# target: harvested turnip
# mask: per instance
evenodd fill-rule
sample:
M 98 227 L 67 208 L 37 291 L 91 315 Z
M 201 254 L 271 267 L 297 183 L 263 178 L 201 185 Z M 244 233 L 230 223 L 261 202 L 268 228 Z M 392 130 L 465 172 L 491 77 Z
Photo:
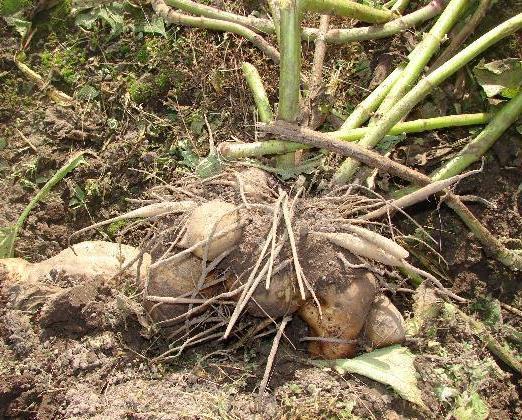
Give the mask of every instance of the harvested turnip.
M 166 262 L 153 267 L 150 271 L 147 286 L 147 296 L 144 300 L 144 306 L 147 311 L 153 320 L 157 322 L 164 321 L 180 316 L 187 312 L 188 306 L 185 300 L 180 303 L 173 303 L 159 302 L 154 300 L 155 297 L 178 298 L 182 296 L 190 298 L 192 293 L 195 289 L 201 276 L 202 268 L 200 259 L 191 254 L 189 254 L 180 261 L 170 262 Z M 196 297 L 207 296 L 209 297 L 215 294 L 220 287 L 214 286 L 207 289 L 203 289 Z M 206 284 L 216 279 L 211 275 L 206 278 L 205 284 Z
M 255 290 L 246 308 L 247 312 L 251 315 L 257 317 L 264 317 L 268 316 L 275 319 L 295 312 L 303 302 L 300 297 L 296 278 L 292 271 L 285 272 L 276 274 L 272 277 L 269 289 L 267 291 L 264 281 L 260 283 Z M 237 282 L 234 286 L 230 280 L 227 285 L 230 291 L 243 282 Z M 238 294 L 235 298 L 239 298 Z
M 206 203 L 194 209 L 187 221 L 185 234 L 178 245 L 183 248 L 190 248 L 202 241 L 207 240 L 211 237 L 208 246 L 208 260 L 212 260 L 238 243 L 241 238 L 241 229 L 239 225 L 240 217 L 235 205 L 217 199 Z M 203 258 L 205 250 L 205 244 L 197 247 L 192 251 L 198 257 Z M 217 238 L 219 232 L 230 230 L 231 231 Z M 233 226 L 237 226 L 236 230 Z
M 376 348 L 385 347 L 394 344 L 398 344 L 403 342 L 405 338 L 405 323 L 401 314 L 386 296 L 380 296 L 374 303 L 366 321 L 364 333 L 366 337 L 369 341 L 371 346 Z
M 9 275 L 14 276 L 23 281 L 39 281 L 46 278 L 51 271 L 60 272 L 68 276 L 84 276 L 88 278 L 99 276 L 107 280 L 119 274 L 123 268 L 136 258 L 140 251 L 132 246 L 102 241 L 86 241 L 74 245 L 62 251 L 55 256 L 37 263 L 31 263 L 15 258 L 2 260 L 2 264 Z M 140 272 L 146 275 L 150 262 L 149 254 L 144 254 Z M 138 263 L 134 262 L 125 272 L 135 274 Z
M 252 167 L 237 174 L 238 180 L 238 188 L 242 188 L 247 200 L 255 202 L 262 202 L 267 200 L 265 199 L 270 197 L 270 185 L 274 183 L 273 177 L 270 174 L 263 170 L 258 168 Z
M 321 304 L 322 318 L 316 305 L 312 300 L 307 301 L 299 310 L 299 315 L 306 321 L 312 332 L 319 340 L 310 342 L 309 351 L 313 356 L 330 359 L 351 357 L 355 354 L 357 346 L 356 340 L 362 329 L 376 293 L 376 280 L 370 272 L 362 272 L 343 289 L 334 284 L 330 284 L 315 291 Z M 356 270 L 355 275 L 360 273 Z M 322 336 L 325 340 L 320 340 Z

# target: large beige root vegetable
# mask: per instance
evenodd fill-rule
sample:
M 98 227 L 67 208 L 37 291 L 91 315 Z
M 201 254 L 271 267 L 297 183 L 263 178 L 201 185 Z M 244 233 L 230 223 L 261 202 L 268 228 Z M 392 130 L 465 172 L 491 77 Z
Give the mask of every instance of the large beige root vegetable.
M 353 280 L 346 279 L 348 284 L 342 288 L 334 284 L 328 285 L 316 291 L 317 296 L 321 304 L 322 318 L 316 305 L 312 300 L 307 301 L 299 310 L 299 314 L 306 322 L 315 336 L 325 340 L 312 341 L 309 346 L 309 352 L 316 357 L 331 359 L 350 357 L 355 355 L 357 348 L 357 339 L 364 325 L 374 299 L 377 287 L 375 277 L 369 272 L 357 270 L 353 274 Z
M 374 303 L 367 318 L 364 331 L 364 335 L 368 340 L 370 345 L 375 348 L 385 347 L 394 344 L 398 344 L 403 342 L 405 338 L 405 322 L 400 312 L 391 302 L 386 296 L 379 296 Z
M 294 313 L 303 303 L 300 296 L 295 275 L 293 271 L 286 271 L 272 276 L 269 289 L 266 289 L 265 282 L 261 282 L 255 290 L 249 302 L 246 307 L 246 311 L 251 315 L 257 317 L 264 317 L 268 316 L 274 319 Z M 234 284 L 230 279 L 227 283 L 227 289 L 232 290 L 243 283 L 239 281 Z M 238 294 L 235 298 L 239 298 Z
M 179 303 L 158 302 L 154 297 L 178 298 L 183 296 L 191 299 L 192 293 L 196 288 L 202 272 L 202 267 L 201 260 L 192 254 L 189 254 L 180 261 L 168 262 L 151 268 L 146 288 L 147 292 L 143 303 L 145 308 L 153 320 L 156 322 L 166 321 L 182 315 L 188 311 L 189 304 L 183 300 Z M 216 285 L 202 290 L 196 296 L 197 298 L 214 296 L 220 288 Z M 205 285 L 215 280 L 215 276 L 209 275 L 205 280 Z
M 184 248 L 190 248 L 199 242 L 209 239 L 207 260 L 212 260 L 235 245 L 240 241 L 242 235 L 240 225 L 239 227 L 240 217 L 239 212 L 235 205 L 217 199 L 205 203 L 193 210 L 186 223 L 186 230 L 185 234 L 177 246 Z M 193 252 L 196 256 L 203 258 L 206 246 L 202 245 L 195 248 Z M 213 238 L 221 231 L 225 231 L 230 230 L 230 232 L 221 237 Z M 237 225 L 237 229 L 233 228 Z
M 137 257 L 140 252 L 137 248 L 127 245 L 101 241 L 86 241 L 74 245 L 62 251 L 55 256 L 37 263 L 31 263 L 18 258 L 0 260 L 8 276 L 17 278 L 21 281 L 40 281 L 48 276 L 51 272 L 60 273 L 71 277 L 82 276 L 89 278 L 99 276 L 107 280 L 121 273 L 122 269 Z M 146 275 L 150 262 L 149 254 L 144 254 L 140 272 Z M 124 271 L 128 273 L 135 273 L 139 263 L 135 262 Z

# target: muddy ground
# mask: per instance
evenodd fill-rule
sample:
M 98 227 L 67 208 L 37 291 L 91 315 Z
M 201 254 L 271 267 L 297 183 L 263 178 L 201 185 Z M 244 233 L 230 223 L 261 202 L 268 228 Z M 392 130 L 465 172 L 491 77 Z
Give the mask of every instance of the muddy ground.
M 78 99 L 79 107 L 60 108 L 15 68 L 11 57 L 20 47 L 20 36 L 0 18 L 0 227 L 12 224 L 38 189 L 75 151 L 88 150 L 87 161 L 53 189 L 50 195 L 32 211 L 16 243 L 16 255 L 35 263 L 66 249 L 69 235 L 78 229 L 133 208 L 127 198 L 143 198 L 152 186 L 175 182 L 192 173 L 198 159 L 208 154 L 208 133 L 203 119 L 207 115 L 216 143 L 234 138 L 244 141 L 254 140 L 254 105 L 240 69 L 242 60 L 254 63 L 264 79 L 272 103 L 277 101 L 277 69 L 262 54 L 238 37 L 179 27 L 169 27 L 166 37 L 134 32 L 129 25 L 121 35 L 111 36 L 109 27 L 98 25 L 88 32 L 77 27 L 69 16 L 50 11 L 38 17 L 37 31 L 24 50 L 25 62 L 56 87 Z M 236 351 L 229 350 L 235 341 L 220 342 L 187 351 L 170 364 L 156 364 L 149 361 L 169 344 L 145 334 L 136 317 L 132 291 L 112 288 L 105 284 L 75 284 L 63 307 L 69 308 L 68 316 L 14 307 L 6 294 L 0 297 L 0 418 L 124 418 L 147 419 L 194 418 L 452 418 L 457 408 L 473 406 L 477 398 L 488 407 L 490 419 L 522 418 L 521 378 L 490 353 L 476 336 L 450 313 L 444 313 L 407 346 L 415 353 L 419 382 L 428 411 L 422 411 L 378 383 L 357 375 L 343 375 L 297 363 L 294 356 L 307 354 L 299 338 L 306 334 L 306 326 L 297 318 L 291 323 L 289 336 L 295 349 L 283 340 L 269 386 L 270 396 L 260 403 L 256 393 L 272 341 L 268 336 Z M 496 300 L 522 310 L 521 277 L 487 256 L 459 220 L 445 207 L 429 201 L 410 210 L 410 214 L 440 242 L 439 251 L 449 263 L 445 266 L 419 248 L 423 267 L 445 274 L 445 285 L 473 302 L 461 308 L 480 319 L 487 319 L 489 302 Z M 487 155 L 483 172 L 459 184 L 458 193 L 481 196 L 490 204 L 470 203 L 470 208 L 497 237 L 522 238 L 522 136 L 512 127 Z M 379 82 L 383 66 L 389 70 L 417 42 L 418 32 L 408 31 L 386 42 L 366 42 L 328 48 L 325 75 L 338 74 L 329 82 L 337 87 L 331 102 L 338 115 L 346 115 L 365 96 L 366 88 Z M 463 145 L 461 141 L 476 132 L 476 128 L 446 130 L 410 136 L 393 153 L 394 158 L 428 174 Z M 487 109 L 477 85 L 463 72 L 464 87 L 451 80 L 414 111 L 423 117 L 456 113 L 455 103 L 464 113 Z M 520 353 L 520 342 L 510 341 L 508 331 L 520 330 L 522 319 L 502 308 L 501 321 L 494 324 L 492 333 Z M 522 11 L 515 1 L 498 1 L 478 31 L 483 33 L 499 21 Z M 485 55 L 486 60 L 522 56 L 520 35 L 510 37 Z M 264 2 L 211 2 L 232 11 L 265 13 Z M 88 233 L 77 239 L 115 239 L 124 225 L 113 224 L 95 234 Z M 412 312 L 412 299 L 408 293 L 391 297 L 407 318 Z M 319 172 L 305 175 L 314 186 L 333 172 L 332 161 Z M 385 193 L 401 182 L 380 175 L 377 184 Z M 304 72 L 310 68 L 314 47 L 304 45 Z M 128 233 L 123 241 L 138 246 L 143 232 Z M 407 234 L 416 228 L 398 216 L 394 221 Z M 339 119 L 331 116 L 325 125 L 335 126 Z

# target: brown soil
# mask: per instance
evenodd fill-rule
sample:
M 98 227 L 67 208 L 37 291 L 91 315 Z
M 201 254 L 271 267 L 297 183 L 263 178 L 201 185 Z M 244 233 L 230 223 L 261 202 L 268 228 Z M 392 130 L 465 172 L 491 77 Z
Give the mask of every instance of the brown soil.
M 0 271 L 0 418 L 121 418 L 144 419 L 196 418 L 442 418 L 451 415 L 458 396 L 475 390 L 489 407 L 490 419 L 522 418 L 521 379 L 485 348 L 483 343 L 452 316 L 442 315 L 407 345 L 416 355 L 419 383 L 428 411 L 421 411 L 379 383 L 356 375 L 339 375 L 332 371 L 309 367 L 296 361 L 296 356 L 306 356 L 306 346 L 299 340 L 310 332 L 298 316 L 290 323 L 276 359 L 267 398 L 259 403 L 256 392 L 272 342 L 271 336 L 254 340 L 238 350 L 232 350 L 237 340 L 219 341 L 188 351 L 170 364 L 153 364 L 150 359 L 168 349 L 169 343 L 147 330 L 133 289 L 78 279 L 51 279 L 50 283 L 64 290 L 35 289 L 25 301 L 5 292 L 8 287 Z M 19 36 L 0 19 L 0 137 L 8 142 L 0 151 L 0 227 L 12 224 L 38 189 L 76 151 L 89 149 L 88 163 L 76 169 L 31 212 L 16 244 L 16 256 L 35 262 L 43 260 L 66 248 L 69 235 L 78 229 L 136 207 L 125 200 L 151 198 L 151 190 L 166 195 L 165 183 L 179 188 L 174 195 L 187 190 L 205 200 L 217 198 L 239 203 L 236 185 L 192 183 L 192 168 L 185 162 L 180 140 L 185 140 L 200 158 L 208 154 L 208 136 L 200 117 L 207 115 L 217 143 L 234 137 L 247 142 L 254 139 L 251 95 L 239 69 L 241 61 L 252 61 L 263 76 L 272 103 L 277 102 L 277 69 L 246 41 L 193 29 L 171 29 L 167 41 L 158 48 L 166 53 L 149 57 L 151 66 L 137 58 L 149 38 L 127 33 L 111 39 L 106 28 L 98 28 L 93 37 L 85 37 L 74 25 L 61 33 L 38 32 L 26 51 L 28 63 L 69 94 L 90 83 L 101 93 L 97 100 L 84 102 L 77 110 L 58 107 L 16 70 L 11 58 L 20 45 Z M 522 310 L 521 277 L 488 256 L 451 211 L 433 201 L 411 208 L 409 212 L 439 243 L 437 249 L 447 261 L 447 266 L 423 247 L 410 247 L 418 255 L 417 264 L 445 275 L 444 285 L 474 302 L 463 310 L 480 318 L 485 315 L 475 303 L 483 295 Z M 522 140 L 515 128 L 509 129 L 486 156 L 485 171 L 460 183 L 458 193 L 478 195 L 496 206 L 471 203 L 470 208 L 497 237 L 522 238 Z M 328 49 L 325 71 L 342 70 L 333 106 L 346 112 L 366 96 L 366 87 L 379 81 L 384 53 L 392 64 L 399 60 L 417 40 L 417 34 L 408 31 L 388 41 L 359 43 Z M 316 284 L 345 276 L 335 247 L 314 241 L 308 231 L 330 228 L 328 221 L 339 214 L 332 204 L 321 207 L 315 191 L 328 168 L 308 178 L 308 200 L 298 208 L 299 221 L 296 232 L 307 276 Z M 428 174 L 462 145 L 458 141 L 471 135 L 466 128 L 407 137 L 393 157 Z M 458 101 L 466 113 L 485 109 L 474 82 L 468 79 L 464 87 L 471 95 L 455 99 L 453 80 L 414 112 L 418 116 L 454 113 L 453 104 Z M 42 64 L 42 52 L 58 53 L 76 43 L 87 53 L 86 61 L 76 65 L 77 81 L 71 84 Z M 157 77 L 160 69 L 169 70 L 174 78 L 168 90 L 138 105 L 128 101 L 128 78 Z M 260 215 L 248 227 L 251 243 L 245 242 L 235 256 L 237 275 L 251 263 L 239 259 L 251 253 L 267 235 L 271 219 Z M 520 37 L 513 36 L 485 55 L 486 60 L 522 56 Z M 520 11 L 510 1 L 498 1 L 479 33 Z M 260 8 L 256 1 L 211 3 L 246 14 Z M 407 318 L 413 305 L 409 294 L 386 292 Z M 118 226 L 88 233 L 75 239 L 116 238 Z M 146 231 L 145 227 L 128 231 L 123 242 L 139 246 Z M 522 319 L 502 308 L 503 325 L 521 330 Z M 376 184 L 385 192 L 401 182 L 382 175 Z M 396 215 L 394 222 L 405 234 L 415 232 L 415 226 Z M 305 45 L 303 71 L 309 71 L 314 47 Z M 510 340 L 505 328 L 491 330 L 498 339 Z M 520 344 L 508 340 L 511 349 L 520 351 Z M 333 20 L 333 24 L 350 25 L 348 20 Z M 289 192 L 293 181 L 280 183 Z M 274 201 L 275 195 L 267 192 L 265 199 Z M 76 37 L 69 44 L 65 35 Z

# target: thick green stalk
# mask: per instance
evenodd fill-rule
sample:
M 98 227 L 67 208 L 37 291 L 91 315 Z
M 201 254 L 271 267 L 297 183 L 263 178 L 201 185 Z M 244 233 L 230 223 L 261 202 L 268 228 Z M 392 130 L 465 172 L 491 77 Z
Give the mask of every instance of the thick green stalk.
M 257 31 L 265 33 L 274 33 L 274 24 L 267 19 L 261 19 L 254 17 L 243 16 L 228 12 L 209 6 L 205 5 L 189 0 L 165 0 L 165 3 L 170 6 L 184 11 L 185 12 L 204 17 L 226 21 L 239 24 L 256 30 Z
M 364 22 L 373 23 L 383 23 L 391 20 L 396 16 L 394 12 L 386 9 L 379 9 L 375 8 L 349 0 L 304 0 L 304 9 L 308 11 L 318 12 L 319 13 L 354 18 Z
M 167 22 L 175 24 L 195 27 L 218 31 L 234 33 L 244 37 L 261 50 L 277 64 L 279 61 L 279 52 L 258 34 L 247 27 L 240 24 L 228 21 L 204 17 L 195 17 L 178 13 L 174 11 L 166 5 L 164 0 L 151 0 L 151 4 L 155 12 L 166 20 Z
M 485 113 L 478 113 L 476 114 L 466 114 L 415 120 L 399 123 L 390 130 L 389 135 L 396 135 L 404 133 L 415 133 L 451 127 L 475 125 L 484 124 L 490 120 L 490 115 Z M 301 149 L 308 149 L 310 146 L 294 142 L 289 142 L 278 140 L 271 140 L 267 141 L 241 144 L 235 143 L 221 143 L 220 153 L 225 157 L 234 159 L 292 152 Z M 327 134 L 338 140 L 353 142 L 358 140 L 364 136 L 371 128 L 367 127 L 352 129 L 345 129 L 329 133 Z
M 432 182 L 450 178 L 461 173 L 474 163 L 480 160 L 483 155 L 487 152 L 500 137 L 522 114 L 522 93 L 520 93 L 512 99 L 499 111 L 492 117 L 489 123 L 480 134 L 469 142 L 459 153 L 431 175 Z M 401 197 L 415 191 L 418 187 L 412 186 L 395 192 L 393 197 Z
M 350 115 L 344 122 L 341 127 L 341 130 L 357 128 L 366 122 L 372 115 L 375 110 L 376 110 L 391 88 L 400 76 L 406 64 L 401 64 L 383 81 L 381 83 L 369 96 L 357 105 Z
M 261 78 L 256 68 L 251 63 L 243 62 L 242 69 L 246 80 L 251 90 L 258 112 L 259 120 L 264 123 L 268 123 L 274 119 L 273 112 L 265 89 Z
M 370 125 L 374 125 L 378 121 L 379 117 L 385 115 L 389 108 L 393 106 L 412 86 L 418 78 L 431 58 L 439 48 L 441 41 L 454 24 L 462 10 L 469 0 L 451 0 L 444 11 L 430 31 L 411 53 L 408 55 L 408 63 L 400 66 L 392 74 L 398 72 L 396 80 L 391 86 L 387 94 L 381 103 Z M 333 182 L 337 184 L 344 184 L 350 181 L 361 164 L 353 159 L 349 158 L 344 160 L 334 175 Z M 360 144 L 365 147 L 373 148 L 376 144 L 371 143 L 365 143 L 363 139 Z M 444 3 L 441 1 L 435 2 L 434 7 L 442 8 Z
M 273 23 L 275 30 L 276 37 L 279 44 L 280 36 L 280 19 L 279 0 L 268 0 L 268 4 L 272 18 Z
M 407 8 L 410 2 L 410 0 L 397 0 L 399 1 L 395 2 L 391 8 L 392 11 L 397 11 L 401 13 Z
M 451 39 L 450 43 L 431 66 L 430 71 L 432 71 L 438 67 L 450 58 L 463 44 L 474 31 L 486 14 L 493 0 L 480 0 L 480 2 L 474 13 L 459 31 Z
M 448 178 L 461 173 L 475 162 L 479 161 L 484 154 L 488 151 L 499 138 L 522 114 L 522 91 L 507 103 L 500 111 L 496 113 L 490 122 L 479 135 L 469 142 L 454 158 L 449 161 L 432 176 L 432 180 L 435 181 Z
M 439 49 L 442 41 L 454 25 L 464 9 L 465 9 L 471 0 L 451 0 L 432 28 L 424 37 L 422 41 L 418 44 L 409 58 L 409 61 L 401 77 L 393 86 L 381 105 L 376 116 L 377 119 L 386 113 L 401 98 L 409 91 L 417 80 L 432 57 Z M 368 147 L 374 147 L 376 144 L 362 144 Z
M 502 39 L 514 33 L 522 27 L 522 14 L 519 14 L 499 25 L 478 39 L 426 77 L 422 78 L 417 85 L 395 104 L 387 113 L 361 140 L 361 144 L 368 145 L 375 145 L 389 132 L 391 128 L 407 115 L 415 105 L 416 105 L 429 94 L 434 87 L 440 84 L 449 77 L 488 48 L 498 42 Z M 355 171 L 348 175 L 352 176 Z
M 298 0 L 279 0 L 280 8 L 280 48 L 281 54 L 280 69 L 278 119 L 292 123 L 296 122 L 299 116 L 300 110 L 301 52 L 301 40 L 300 13 Z M 277 166 L 295 166 L 295 155 L 292 153 L 278 157 Z

